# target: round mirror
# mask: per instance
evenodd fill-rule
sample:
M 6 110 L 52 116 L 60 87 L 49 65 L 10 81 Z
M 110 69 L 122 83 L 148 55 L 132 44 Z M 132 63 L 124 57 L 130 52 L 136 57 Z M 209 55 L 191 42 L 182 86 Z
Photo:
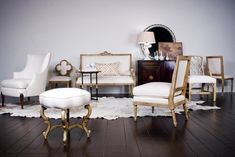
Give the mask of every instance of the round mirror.
M 155 39 L 156 43 L 154 45 L 153 43 L 151 48 L 149 48 L 150 54 L 153 58 L 154 54 L 154 52 L 158 51 L 158 42 L 176 42 L 176 39 L 174 34 L 172 30 L 166 26 L 161 24 L 156 24 L 152 25 L 146 28 L 144 31 L 149 31 L 154 32 Z

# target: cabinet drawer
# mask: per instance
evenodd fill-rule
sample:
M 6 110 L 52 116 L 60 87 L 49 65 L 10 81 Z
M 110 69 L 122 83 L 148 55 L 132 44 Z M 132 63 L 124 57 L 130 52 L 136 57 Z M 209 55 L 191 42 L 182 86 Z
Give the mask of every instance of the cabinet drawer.
M 171 80 L 172 74 L 174 69 L 175 61 L 155 61 L 149 60 L 151 61 L 140 60 L 142 61 L 138 61 L 138 78 L 137 76 L 138 81 L 138 85 L 139 85 L 150 82 L 171 82 Z

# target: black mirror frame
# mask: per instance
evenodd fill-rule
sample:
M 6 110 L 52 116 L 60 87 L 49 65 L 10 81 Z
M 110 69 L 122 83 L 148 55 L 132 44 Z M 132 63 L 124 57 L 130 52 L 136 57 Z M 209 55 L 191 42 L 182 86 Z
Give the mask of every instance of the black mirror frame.
M 149 26 L 143 31 L 150 31 L 154 32 L 155 38 L 156 43 L 151 45 L 153 46 L 150 49 L 149 47 L 150 55 L 151 56 L 153 57 L 155 52 L 158 51 L 158 42 L 176 42 L 176 38 L 172 30 L 168 27 L 164 25 L 160 24 L 154 24 Z M 160 30 L 156 30 L 157 28 Z M 155 29 L 155 32 L 154 30 Z

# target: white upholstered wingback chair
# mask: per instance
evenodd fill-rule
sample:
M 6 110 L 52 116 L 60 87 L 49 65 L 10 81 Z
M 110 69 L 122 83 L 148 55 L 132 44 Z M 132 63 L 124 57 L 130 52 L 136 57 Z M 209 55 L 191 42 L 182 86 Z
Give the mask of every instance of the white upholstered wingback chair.
M 188 80 L 189 86 L 189 101 L 191 101 L 192 94 L 213 94 L 213 101 L 216 101 L 216 79 L 212 77 L 205 74 L 204 69 L 203 57 L 201 56 L 191 56 L 190 73 Z M 207 90 L 205 89 L 205 85 L 207 85 Z M 210 86 L 212 87 L 212 91 L 210 91 Z M 195 91 L 197 90 L 198 92 Z
M 190 61 L 190 57 L 182 56 L 178 56 L 177 59 L 173 74 L 172 81 L 171 83 L 161 82 L 154 82 L 148 83 L 134 87 L 133 92 L 134 118 L 136 122 L 137 118 L 137 105 L 162 107 L 169 108 L 172 114 L 173 122 L 173 123 L 176 128 L 177 124 L 175 110 L 176 106 L 181 105 L 183 105 L 186 120 L 188 119 L 188 115 L 186 105 L 186 99 L 185 95 L 187 86 L 187 81 L 189 69 Z
M 27 61 L 25 66 L 23 70 L 19 72 L 14 72 L 13 75 L 13 79 L 3 80 L 1 83 L 2 106 L 4 106 L 4 102 L 5 96 L 19 97 L 20 99 L 20 103 L 22 110 L 23 108 L 24 98 L 26 97 L 37 96 L 43 92 L 45 90 L 47 82 L 47 78 L 49 66 L 50 59 L 51 57 L 51 53 L 47 53 L 46 55 L 30 54 L 27 55 Z

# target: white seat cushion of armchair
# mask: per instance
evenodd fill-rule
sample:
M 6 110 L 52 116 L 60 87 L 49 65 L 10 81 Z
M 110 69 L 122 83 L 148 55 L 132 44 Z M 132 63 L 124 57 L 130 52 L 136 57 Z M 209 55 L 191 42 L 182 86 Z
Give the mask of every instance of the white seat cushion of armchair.
M 115 84 L 120 85 L 129 84 L 127 85 L 131 84 L 134 84 L 134 81 L 132 77 L 130 76 L 123 75 L 113 76 L 109 75 L 111 76 L 98 76 L 98 85 L 106 84 L 110 84 L 115 85 Z M 84 76 L 83 79 L 84 84 L 90 84 L 90 76 Z M 81 77 L 79 77 L 77 81 L 77 84 L 81 84 Z M 92 77 L 92 83 L 95 84 L 95 77 Z
M 3 87 L 10 88 L 23 89 L 27 88 L 30 83 L 32 80 L 30 79 L 7 79 L 9 80 L 4 80 L 1 82 L 1 86 Z
M 188 83 L 216 83 L 216 79 L 212 77 L 205 75 L 191 75 L 193 76 L 189 76 L 188 81 Z
M 54 76 L 48 81 L 53 81 L 57 82 L 62 81 L 71 81 L 71 77 L 67 76 Z
M 45 107 L 63 109 L 67 109 L 89 104 L 91 99 L 90 93 L 84 90 L 77 88 L 59 88 L 55 89 L 49 90 L 40 94 L 39 99 L 41 105 Z
M 145 96 L 134 96 L 133 99 L 134 102 L 138 102 L 149 103 L 155 103 L 161 105 L 159 104 L 168 105 L 169 103 L 167 98 L 162 98 L 147 96 L 149 97 Z M 179 95 L 179 96 L 174 97 L 174 103 L 175 103 L 185 100 L 185 97 L 183 95 Z
M 169 96 L 171 85 L 171 83 L 161 82 L 151 82 L 149 83 L 148 83 L 134 87 L 133 90 L 133 95 L 136 96 L 142 96 L 155 97 L 168 98 Z

